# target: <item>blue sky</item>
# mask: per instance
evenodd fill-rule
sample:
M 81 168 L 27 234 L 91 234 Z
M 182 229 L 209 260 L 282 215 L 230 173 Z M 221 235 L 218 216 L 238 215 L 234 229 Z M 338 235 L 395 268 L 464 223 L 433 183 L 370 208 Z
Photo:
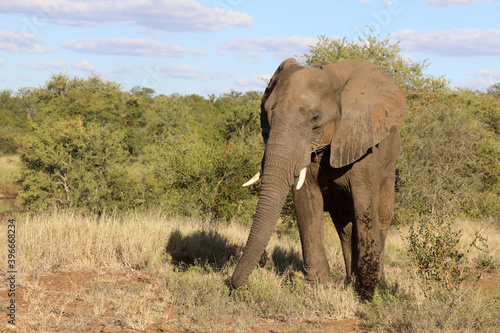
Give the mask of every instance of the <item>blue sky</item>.
M 452 81 L 452 85 L 484 90 L 490 85 L 500 81 L 500 0 L 346 0 L 342 1 L 174 0 L 106 0 L 94 1 L 60 0 L 3 0 L 0 4 L 0 89 L 16 90 L 22 87 L 40 87 L 54 73 L 64 72 L 72 76 L 85 76 L 93 72 L 105 79 L 119 82 L 127 91 L 135 86 L 147 86 L 162 94 L 219 94 L 231 91 L 262 90 L 265 84 L 262 78 L 269 78 L 283 59 L 306 54 L 309 46 L 315 43 L 319 35 L 357 40 L 357 35 L 370 27 L 375 34 L 400 42 L 403 53 L 415 61 L 429 59 L 430 65 L 426 73 L 437 76 L 443 76 Z

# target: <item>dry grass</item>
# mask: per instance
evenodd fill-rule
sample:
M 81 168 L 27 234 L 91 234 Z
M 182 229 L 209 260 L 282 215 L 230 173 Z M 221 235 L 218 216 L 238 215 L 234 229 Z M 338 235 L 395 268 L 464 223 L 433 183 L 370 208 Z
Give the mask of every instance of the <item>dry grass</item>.
M 19 287 L 23 295 L 19 302 L 18 329 L 28 332 L 37 327 L 46 332 L 62 326 L 68 329 L 81 330 L 120 326 L 137 331 L 153 331 L 166 320 L 178 329 L 201 331 L 224 331 L 228 329 L 239 332 L 259 327 L 265 319 L 288 325 L 305 321 L 312 324 L 316 321 L 355 318 L 362 306 L 351 288 L 345 288 L 341 282 L 317 287 L 306 284 L 300 269 L 300 244 L 296 237 L 273 236 L 267 250 L 267 258 L 261 261 L 262 266 L 252 273 L 248 289 L 230 293 L 226 283 L 234 269 L 235 258 L 241 251 L 248 235 L 248 229 L 237 223 L 226 225 L 210 225 L 199 220 L 180 217 L 170 217 L 157 213 L 134 213 L 123 215 L 84 216 L 71 212 L 54 211 L 35 215 L 18 215 L 16 223 L 17 265 L 18 281 L 25 281 Z M 335 270 L 340 262 L 338 240 L 329 239 L 329 255 Z M 68 286 L 57 288 L 47 284 L 50 280 L 73 274 L 80 271 Z M 6 236 L 0 239 L 0 249 L 7 249 Z M 6 251 L 1 250 L 0 260 L 6 263 Z M 0 225 L 0 234 L 6 235 L 6 225 Z M 206 258 L 199 263 L 193 257 Z M 124 279 L 130 279 L 129 283 L 120 283 Z M 82 280 L 80 276 L 87 276 L 89 280 Z
M 479 223 L 466 220 L 461 220 L 456 222 L 456 227 L 462 231 L 462 243 L 464 247 L 471 243 L 475 236 L 475 233 L 478 232 L 482 236 L 488 239 L 487 243 L 490 253 L 500 264 L 500 230 L 498 227 L 498 222 L 495 224 L 494 220 L 488 221 L 483 221 Z M 474 248 L 470 250 L 473 257 L 479 255 L 478 250 Z
M 9 155 L 7 156 L 0 156 L 0 186 L 11 186 L 14 182 L 16 176 L 19 171 L 19 164 L 20 160 L 19 156 L 15 155 Z
M 134 213 L 118 215 L 86 216 L 70 212 L 55 211 L 36 215 L 19 215 L 17 219 L 16 238 L 17 250 L 16 262 L 22 297 L 19 301 L 18 330 L 28 332 L 33 330 L 50 331 L 62 326 L 69 331 L 100 330 L 104 328 L 149 332 L 161 330 L 224 331 L 245 332 L 262 326 L 265 320 L 309 331 L 325 321 L 353 318 L 366 311 L 366 305 L 360 302 L 351 287 L 344 287 L 342 282 L 344 270 L 339 241 L 334 228 L 327 222 L 326 235 L 327 253 L 335 282 L 324 286 L 312 286 L 306 283 L 300 270 L 301 260 L 300 243 L 296 235 L 273 235 L 267 250 L 267 257 L 252 274 L 247 288 L 230 293 L 226 284 L 248 235 L 248 228 L 234 222 L 228 225 L 215 225 L 183 217 L 171 217 L 156 213 Z M 389 232 L 386 249 L 386 277 L 390 286 L 397 286 L 399 294 L 410 294 L 421 307 L 424 299 L 415 286 L 405 248 L 404 236 L 408 228 L 394 229 Z M 500 231 L 491 223 L 482 225 L 494 258 L 498 262 Z M 463 231 L 464 245 L 471 240 L 480 224 L 461 220 L 458 225 Z M 0 261 L 6 262 L 7 237 L 0 237 Z M 384 305 L 390 313 L 396 313 L 401 306 L 396 303 L 391 311 L 391 303 Z M 6 224 L 1 224 L 0 235 L 6 235 Z M 68 283 L 60 284 L 63 277 L 68 277 Z M 479 255 L 472 251 L 471 256 Z

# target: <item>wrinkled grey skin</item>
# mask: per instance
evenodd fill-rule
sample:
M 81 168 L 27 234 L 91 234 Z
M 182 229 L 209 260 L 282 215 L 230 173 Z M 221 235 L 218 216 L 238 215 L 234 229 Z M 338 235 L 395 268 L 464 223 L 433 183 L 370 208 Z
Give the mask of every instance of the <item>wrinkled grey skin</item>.
M 395 162 L 400 150 L 400 137 L 398 127 L 406 116 L 405 97 L 397 82 L 384 70 L 365 60 L 348 60 L 333 64 L 316 64 L 310 67 L 302 67 L 293 59 L 287 59 L 279 66 L 264 93 L 261 106 L 261 118 L 262 132 L 266 146 L 262 166 L 262 185 L 257 209 L 245 249 L 231 279 L 232 287 L 238 288 L 244 285 L 267 246 L 290 187 L 294 185 L 293 192 L 303 253 L 305 275 L 308 281 L 324 282 L 329 280 L 329 267 L 325 253 L 324 242 L 323 211 L 329 211 L 340 237 L 346 267 L 347 281 L 354 275 L 361 295 L 369 297 L 375 286 L 383 276 L 384 243 L 393 213 L 394 197 Z M 307 171 L 304 185 L 297 191 L 296 186 L 300 172 L 304 167 Z

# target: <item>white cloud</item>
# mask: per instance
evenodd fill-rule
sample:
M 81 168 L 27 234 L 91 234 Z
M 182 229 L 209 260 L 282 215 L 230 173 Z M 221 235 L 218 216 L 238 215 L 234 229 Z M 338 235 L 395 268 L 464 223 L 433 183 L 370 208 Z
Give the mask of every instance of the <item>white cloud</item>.
M 137 73 L 135 69 L 129 66 L 124 66 L 113 69 L 112 72 L 113 74 L 122 75 L 134 75 Z
M 483 77 L 495 79 L 500 79 L 500 72 L 498 72 L 494 70 L 488 69 L 484 69 L 486 70 L 478 70 L 474 72 L 467 72 L 467 75 L 479 77 Z
M 181 57 L 187 54 L 195 54 L 199 55 L 206 54 L 202 50 L 190 49 L 172 43 L 172 45 L 157 41 L 148 39 L 136 39 L 119 37 L 117 38 L 94 38 L 76 39 L 65 42 L 61 44 L 61 47 L 70 49 L 74 51 L 86 53 L 111 54 L 143 56 L 156 56 Z
M 487 90 L 491 85 L 499 82 L 498 80 L 482 79 L 473 79 L 475 80 L 471 80 L 457 83 L 456 87 L 457 87 L 467 88 L 471 90 L 476 90 L 484 92 L 488 91 Z
M 45 61 L 33 63 L 27 63 L 21 64 L 21 66 L 29 69 L 36 70 L 62 70 L 66 69 L 65 61 L 61 60 L 57 60 L 55 61 Z
M 207 76 L 200 70 L 190 65 L 175 65 L 173 66 L 165 66 L 159 68 L 159 73 L 164 75 L 168 77 L 188 79 L 199 79 L 205 81 Z
M 403 53 L 400 53 L 401 57 L 405 60 L 411 62 L 415 62 L 415 57 L 411 55 Z
M 222 49 L 234 52 L 238 55 L 259 59 L 262 53 L 272 53 L 277 59 L 283 59 L 299 55 L 300 56 L 306 52 L 308 46 L 314 44 L 317 40 L 317 38 L 293 36 L 289 37 L 273 36 L 261 38 L 243 37 L 235 38 L 221 47 Z
M 190 65 L 173 65 L 171 66 L 164 66 L 158 67 L 158 66 L 151 68 L 149 72 L 154 72 L 155 75 L 165 76 L 167 77 L 185 79 L 192 79 L 200 81 L 210 81 L 216 79 L 221 79 L 233 77 L 233 74 L 215 72 L 213 73 L 206 73 L 201 70 Z
M 458 82 L 456 86 L 463 87 L 473 90 L 477 90 L 485 92 L 487 91 L 488 87 L 500 81 L 500 73 L 494 70 L 488 69 L 481 69 L 483 70 L 478 70 L 471 72 L 465 73 L 469 76 L 475 77 L 463 82 Z
M 210 87 L 206 89 L 205 88 L 204 93 L 208 95 L 213 95 L 211 94 L 218 96 L 225 94 L 228 94 L 234 89 L 225 87 L 226 88 L 220 87 Z
M 41 45 L 43 42 L 42 38 L 32 34 L 30 34 L 12 31 L 0 31 L 0 50 L 8 52 L 36 53 L 56 52 L 54 48 L 48 48 Z
M 155 38 L 159 36 L 158 30 L 146 28 L 136 29 L 136 33 L 141 35 L 148 36 L 151 38 Z
M 459 5 L 475 5 L 477 2 L 477 0 L 426 0 L 425 2 L 430 5 L 432 6 L 443 7 L 449 7 Z M 489 4 L 492 2 L 488 0 L 486 0 L 482 2 L 485 2 Z
M 252 18 L 248 14 L 232 10 L 227 10 L 220 8 L 208 8 L 193 0 L 108 0 L 104 1 L 62 0 L 3 0 L 0 4 L 0 11 L 4 14 L 20 14 L 34 17 L 33 22 L 48 22 L 66 25 L 89 26 L 100 26 L 121 23 L 128 23 L 149 28 L 170 31 L 214 31 L 227 28 L 232 25 L 239 26 L 251 26 Z
M 481 29 L 454 29 L 446 31 L 433 31 L 426 33 L 418 33 L 411 30 L 402 30 L 390 35 L 391 39 L 400 41 L 401 48 L 405 51 L 412 51 L 451 56 L 475 56 L 500 55 L 500 30 L 496 29 L 483 30 Z
M 1 57 L 0 59 L 0 65 L 5 65 L 5 63 L 3 59 Z
M 73 63 L 73 68 L 75 68 L 75 69 L 87 72 L 92 72 L 96 69 L 95 68 L 88 60 L 84 59 L 82 61 Z
M 264 75 L 260 75 L 254 76 L 250 78 L 241 78 L 236 80 L 235 82 L 238 86 L 245 87 L 266 87 L 268 82 L 270 81 L 272 75 L 268 74 L 262 74 Z

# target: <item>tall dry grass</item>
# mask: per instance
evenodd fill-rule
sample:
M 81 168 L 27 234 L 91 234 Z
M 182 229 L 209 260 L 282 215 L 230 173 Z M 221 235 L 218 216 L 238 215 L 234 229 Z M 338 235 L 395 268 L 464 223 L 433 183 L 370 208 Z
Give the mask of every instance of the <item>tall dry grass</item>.
M 110 283 L 94 282 L 81 287 L 75 293 L 82 296 L 69 295 L 66 300 L 70 305 L 73 296 L 83 298 L 88 304 L 92 304 L 92 316 L 86 316 L 87 320 L 97 320 L 99 312 L 111 304 L 120 309 L 121 315 L 130 318 L 129 326 L 141 330 L 161 321 L 167 308 L 173 308 L 177 318 L 185 318 L 176 323 L 189 330 L 202 331 L 223 331 L 230 326 L 236 331 L 246 331 L 264 318 L 292 323 L 300 320 L 354 318 L 359 311 L 361 306 L 354 291 L 340 283 L 316 287 L 306 283 L 300 270 L 301 262 L 300 242 L 296 236 L 274 235 L 258 268 L 253 272 L 247 289 L 230 293 L 226 284 L 234 268 L 236 260 L 245 244 L 250 229 L 239 223 L 214 225 L 195 219 L 167 216 L 157 212 L 142 213 L 134 212 L 127 214 L 82 215 L 74 212 L 53 211 L 34 215 L 20 214 L 16 220 L 17 270 L 20 278 L 51 272 L 71 270 L 122 270 L 146 272 L 150 276 L 152 285 L 143 290 L 132 290 L 128 287 L 121 287 L 115 290 Z M 26 330 L 41 325 L 50 331 L 51 320 L 37 321 L 45 311 L 50 311 L 35 289 L 23 296 L 30 305 L 30 312 L 21 314 L 21 319 L 31 324 Z M 341 252 L 337 239 L 328 239 L 328 252 L 334 268 L 341 263 L 341 258 L 334 258 Z M 6 262 L 7 238 L 0 237 L 0 261 Z M 0 234 L 7 235 L 6 224 L 0 226 Z M 162 301 L 144 302 L 143 297 Z M 136 306 L 124 306 L 123 299 Z M 157 311 L 151 311 L 152 302 Z M 142 316 L 136 313 L 138 305 Z M 33 317 L 30 313 L 37 312 L 38 316 Z
M 14 182 L 15 178 L 19 171 L 20 158 L 16 155 L 7 155 L 5 156 L 0 156 L 0 186 L 11 186 Z
M 326 247 L 334 282 L 324 286 L 312 286 L 306 283 L 300 270 L 301 260 L 300 242 L 296 233 L 290 235 L 274 234 L 259 267 L 252 272 L 247 288 L 230 293 L 226 284 L 245 243 L 250 229 L 237 222 L 226 224 L 210 224 L 197 219 L 165 215 L 158 212 L 132 212 L 125 214 L 82 215 L 74 212 L 53 211 L 34 215 L 19 214 L 16 221 L 17 269 L 21 278 L 36 274 L 66 270 L 121 270 L 145 272 L 150 278 L 150 283 L 131 286 L 117 286 L 105 279 L 86 284 L 66 296 L 64 303 L 56 306 L 62 309 L 71 305 L 75 298 L 84 300 L 90 307 L 89 314 L 79 317 L 79 325 L 74 321 L 67 321 L 60 309 L 56 319 L 74 329 L 87 321 L 96 321 L 106 326 L 115 319 L 104 318 L 101 314 L 114 308 L 117 318 L 135 330 L 142 331 L 163 321 L 168 311 L 174 311 L 176 319 L 172 319 L 178 328 L 203 332 L 232 330 L 238 332 L 256 328 L 263 318 L 292 323 L 313 320 L 357 318 L 362 313 L 374 314 L 369 305 L 361 303 L 351 287 L 343 285 L 344 269 L 338 236 L 331 223 L 326 223 Z M 426 304 L 423 296 L 418 290 L 405 248 L 408 228 L 391 229 L 386 244 L 386 279 L 394 299 L 384 300 L 377 309 L 384 316 L 392 315 L 390 322 L 375 329 L 394 328 L 394 321 L 414 321 L 409 315 Z M 47 331 L 52 330 L 54 313 L 34 286 L 24 297 L 30 306 L 29 311 L 23 312 L 20 318 L 29 323 L 25 331 L 33 327 L 41 327 Z M 498 263 L 500 231 L 493 223 L 459 221 L 456 226 L 463 230 L 464 245 L 471 240 L 475 231 L 482 228 L 489 241 L 490 250 Z M 6 262 L 7 237 L 0 237 L 0 261 Z M 1 224 L 0 235 L 7 235 L 6 224 Z M 409 297 L 412 302 L 401 301 Z M 480 255 L 472 251 L 471 256 Z

